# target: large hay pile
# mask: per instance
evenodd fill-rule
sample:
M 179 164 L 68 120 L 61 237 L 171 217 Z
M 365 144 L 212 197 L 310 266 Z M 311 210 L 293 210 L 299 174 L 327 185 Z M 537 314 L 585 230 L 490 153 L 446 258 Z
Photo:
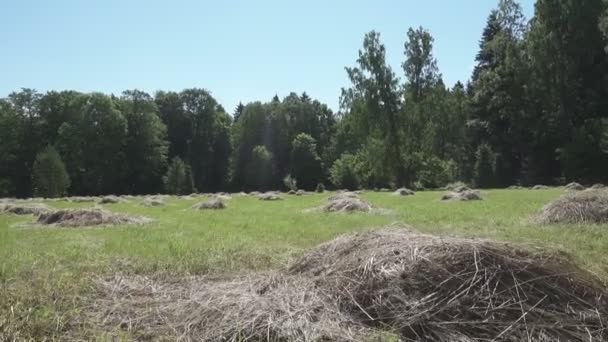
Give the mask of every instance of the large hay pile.
M 441 199 L 443 201 L 475 201 L 482 200 L 481 193 L 479 190 L 462 190 L 464 191 L 456 192 L 450 192 L 443 195 Z
M 60 210 L 40 215 L 36 223 L 43 225 L 52 225 L 66 227 L 85 227 L 105 225 L 137 225 L 149 223 L 151 220 L 145 217 L 128 215 L 119 213 L 114 213 L 101 209 L 67 209 L 65 210 Z
M 213 197 L 208 200 L 204 202 L 198 203 L 192 206 L 192 209 L 201 210 L 207 210 L 211 209 L 214 210 L 225 209 L 226 207 L 225 203 L 219 198 L 215 197 Z
M 164 335 L 185 340 L 222 341 L 345 341 L 378 340 L 378 330 L 388 331 L 403 341 L 600 341 L 608 338 L 608 293 L 595 277 L 581 270 L 565 258 L 547 257 L 500 243 L 479 240 L 439 237 L 414 233 L 403 230 L 383 230 L 343 236 L 312 250 L 280 274 L 219 281 L 204 279 L 160 282 L 142 278 L 114 278 L 100 283 L 101 296 L 90 307 L 99 310 L 91 315 L 108 327 L 128 327 L 135 336 L 155 336 Z
M 16 215 L 39 215 L 47 213 L 53 211 L 49 207 L 44 204 L 40 203 L 27 203 L 27 204 L 12 202 L 8 202 L 4 203 L 0 203 L 0 212 L 8 213 Z
M 343 197 L 330 200 L 322 207 L 325 212 L 340 212 L 344 213 L 361 212 L 370 212 L 373 208 L 371 204 L 364 200 L 360 198 L 356 197 Z
M 591 191 L 587 191 L 571 193 L 562 196 L 543 207 L 538 218 L 539 223 L 548 224 L 595 224 L 608 223 L 608 191 L 602 190 L 595 190 Z

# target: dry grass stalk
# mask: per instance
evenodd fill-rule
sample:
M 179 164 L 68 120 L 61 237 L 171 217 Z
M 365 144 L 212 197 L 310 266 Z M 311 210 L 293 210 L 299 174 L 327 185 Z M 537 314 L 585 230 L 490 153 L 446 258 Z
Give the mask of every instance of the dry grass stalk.
M 608 293 L 595 277 L 578 268 L 566 258 L 524 251 L 509 245 L 490 241 L 431 236 L 394 229 L 342 236 L 310 251 L 282 273 L 244 277 L 232 280 L 214 280 L 201 278 L 154 280 L 143 278 L 115 278 L 99 281 L 99 292 L 88 315 L 108 329 L 122 327 L 142 339 L 151 336 L 176 340 L 229 341 L 349 341 L 372 340 L 378 329 L 392 332 L 404 341 L 604 341 L 608 336 Z
M 51 225 L 65 227 L 82 227 L 114 225 L 139 225 L 151 222 L 152 220 L 148 218 L 139 216 L 134 216 L 118 213 L 114 213 L 101 209 L 68 209 L 64 210 L 60 210 L 40 215 L 36 223 L 43 225 Z
M 597 224 L 608 223 L 608 191 L 602 190 L 591 190 L 586 191 L 571 193 L 562 196 L 543 207 L 538 218 L 539 223 L 548 224 Z

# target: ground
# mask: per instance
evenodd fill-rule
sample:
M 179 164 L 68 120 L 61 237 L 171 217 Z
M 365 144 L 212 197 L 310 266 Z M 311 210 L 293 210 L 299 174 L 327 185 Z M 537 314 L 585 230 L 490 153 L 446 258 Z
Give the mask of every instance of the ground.
M 421 192 L 413 196 L 402 197 L 386 193 L 366 192 L 362 196 L 376 207 L 390 210 L 377 214 L 327 214 L 307 209 L 321 206 L 330 193 L 295 196 L 284 195 L 286 200 L 273 202 L 260 201 L 253 197 L 233 196 L 225 210 L 194 211 L 189 208 L 203 199 L 167 199 L 163 207 L 143 207 L 141 197 L 122 203 L 103 205 L 108 210 L 147 216 L 155 220 L 151 225 L 83 229 L 77 228 L 41 228 L 30 225 L 34 218 L 29 216 L 0 215 L 0 340 L 10 339 L 63 337 L 75 330 L 84 336 L 103 336 L 82 315 L 82 298 L 95 295 L 93 283 L 96 278 L 117 274 L 158 276 L 223 275 L 279 269 L 309 248 L 343 233 L 381 227 L 402 222 L 421 232 L 496 239 L 532 247 L 540 247 L 570 254 L 575 262 L 594 273 L 604 280 L 608 280 L 608 226 L 540 226 L 533 223 L 532 217 L 545 204 L 565 192 L 562 188 L 545 190 L 491 190 L 482 192 L 483 201 L 469 202 L 440 202 L 441 192 Z M 56 208 L 93 206 L 95 203 L 73 203 L 62 201 L 47 201 L 48 205 Z

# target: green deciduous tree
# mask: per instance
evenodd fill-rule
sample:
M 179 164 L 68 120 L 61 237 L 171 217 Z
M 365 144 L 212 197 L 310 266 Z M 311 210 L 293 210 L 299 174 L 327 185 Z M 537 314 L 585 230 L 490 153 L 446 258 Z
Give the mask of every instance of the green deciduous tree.
M 315 139 L 305 133 L 300 133 L 295 138 L 292 144 L 291 158 L 292 174 L 298 181 L 300 188 L 308 190 L 313 190 L 318 183 L 322 180 L 323 172 L 321 159 L 317 152 L 317 145 Z
M 34 193 L 37 196 L 49 198 L 55 198 L 65 195 L 70 185 L 70 178 L 67 172 L 64 164 L 58 152 L 52 146 L 49 146 L 37 154 L 33 167 L 33 175 L 32 173 Z
M 163 179 L 166 192 L 171 194 L 182 195 L 193 193 L 195 190 L 190 166 L 182 161 L 179 157 L 173 157 L 166 174 Z

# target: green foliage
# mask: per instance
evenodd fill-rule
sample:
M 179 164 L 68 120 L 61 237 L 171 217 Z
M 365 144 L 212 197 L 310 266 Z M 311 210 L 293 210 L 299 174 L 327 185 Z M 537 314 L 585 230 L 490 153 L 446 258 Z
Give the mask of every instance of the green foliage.
M 190 166 L 182 161 L 179 157 L 174 157 L 170 165 L 164 178 L 164 184 L 166 192 L 170 194 L 181 195 L 186 195 L 195 192 L 193 178 Z
M 291 176 L 291 174 L 289 174 L 283 178 L 283 183 L 286 188 L 292 191 L 294 191 L 298 190 L 297 183 L 297 179 Z
M 355 156 L 348 154 L 343 154 L 341 158 L 335 161 L 330 170 L 330 179 L 334 186 L 339 189 L 344 189 L 355 190 L 359 189 L 360 185 L 360 179 L 357 173 L 357 161 Z
M 258 145 L 253 148 L 247 170 L 247 187 L 263 191 L 271 189 L 275 183 L 274 179 L 275 175 L 273 164 L 274 162 L 273 154 L 264 146 Z
M 489 145 L 483 144 L 478 147 L 476 154 L 476 160 L 474 172 L 474 183 L 476 187 L 481 188 L 492 188 L 495 184 L 495 179 L 494 175 L 495 169 L 495 156 Z
M 53 146 L 47 146 L 44 150 L 37 154 L 33 167 L 33 178 L 34 194 L 39 197 L 52 198 L 60 197 L 65 195 L 70 185 L 70 178 L 67 172 L 64 164 L 60 156 Z
M 322 183 L 318 183 L 315 190 L 317 193 L 321 193 L 325 192 L 325 185 Z
M 323 168 L 321 159 L 317 152 L 316 140 L 309 135 L 301 132 L 293 141 L 292 145 L 291 158 L 292 172 L 295 178 L 299 181 L 300 188 L 308 190 L 313 190 L 316 184 L 317 184 L 322 180 Z
M 454 161 L 444 161 L 434 156 L 430 156 L 422 160 L 422 164 L 420 168 L 420 172 L 418 174 L 418 186 L 427 189 L 436 189 L 441 187 L 456 180 L 457 167 Z

